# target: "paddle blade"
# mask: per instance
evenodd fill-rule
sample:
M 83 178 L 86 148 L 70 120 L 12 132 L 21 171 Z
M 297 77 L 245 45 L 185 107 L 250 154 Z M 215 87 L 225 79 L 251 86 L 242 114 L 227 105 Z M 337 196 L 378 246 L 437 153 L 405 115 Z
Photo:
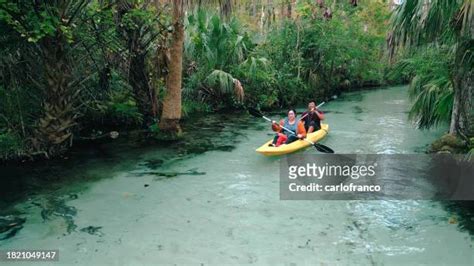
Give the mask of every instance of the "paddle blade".
M 252 107 L 248 108 L 248 111 L 252 116 L 261 118 L 262 116 L 263 118 L 263 114 L 258 110 L 254 108 L 250 108 Z
M 335 153 L 333 152 L 335 151 L 330 148 L 324 145 L 317 143 L 315 143 L 314 146 L 318 151 L 325 153 Z

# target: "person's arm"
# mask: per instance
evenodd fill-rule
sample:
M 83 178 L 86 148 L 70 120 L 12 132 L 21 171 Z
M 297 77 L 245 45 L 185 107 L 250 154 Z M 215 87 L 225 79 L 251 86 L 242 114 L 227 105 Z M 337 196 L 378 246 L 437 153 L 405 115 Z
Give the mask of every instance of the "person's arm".
M 311 111 L 307 111 L 303 112 L 300 119 L 298 120 L 303 121 L 307 122 L 306 121 L 308 120 L 309 117 L 310 119 L 314 111 L 314 109 L 311 109 Z
M 304 120 L 309 113 L 308 112 L 304 112 L 301 114 L 301 118 L 300 116 L 299 121 L 304 121 Z
M 317 115 L 320 120 L 324 120 L 324 113 L 323 112 L 316 109 L 315 110 L 315 111 Z
M 283 119 L 279 121 L 281 122 L 277 123 L 277 122 L 273 120 L 272 123 L 272 130 L 276 132 L 282 132 L 282 126 L 284 125 L 284 121 Z

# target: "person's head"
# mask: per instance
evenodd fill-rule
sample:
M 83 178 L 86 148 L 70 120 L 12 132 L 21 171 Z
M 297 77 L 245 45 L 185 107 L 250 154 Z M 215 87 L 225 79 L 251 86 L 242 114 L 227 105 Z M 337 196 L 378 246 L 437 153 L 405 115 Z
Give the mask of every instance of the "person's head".
M 291 120 L 295 119 L 296 117 L 296 111 L 293 109 L 289 109 L 287 113 L 288 115 L 288 119 Z
M 312 109 L 316 108 L 316 102 L 313 100 L 311 100 L 308 104 L 308 110 L 312 110 Z

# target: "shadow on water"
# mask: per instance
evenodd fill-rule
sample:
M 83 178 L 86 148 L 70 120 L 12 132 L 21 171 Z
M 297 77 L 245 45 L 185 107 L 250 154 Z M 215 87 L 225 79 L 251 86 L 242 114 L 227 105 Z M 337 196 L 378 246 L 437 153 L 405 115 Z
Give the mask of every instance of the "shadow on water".
M 104 235 L 101 231 L 102 227 L 103 226 L 90 226 L 80 229 L 81 232 L 83 232 L 87 233 L 91 235 L 95 235 L 101 237 Z
M 156 171 L 142 172 L 136 174 L 138 177 L 150 175 L 155 176 L 153 180 L 154 181 L 158 181 L 179 176 L 185 176 L 183 175 L 194 176 L 204 175 L 207 173 L 197 171 L 197 169 L 191 169 L 184 172 L 160 172 Z
M 448 212 L 452 213 L 453 216 L 447 221 L 452 224 L 457 224 L 459 229 L 462 231 L 467 231 L 471 235 L 471 239 L 474 240 L 474 201 L 444 201 L 443 204 L 445 208 Z
M 161 141 L 144 137 L 143 134 L 122 134 L 120 138 L 114 141 L 107 141 L 100 143 L 81 144 L 75 147 L 64 157 L 59 159 L 34 162 L 10 162 L 0 166 L 1 177 L 0 182 L 0 210 L 5 209 L 9 204 L 22 199 L 29 195 L 35 195 L 45 190 L 54 191 L 66 185 L 70 182 L 90 181 L 108 177 L 103 175 L 97 176 L 85 175 L 83 169 L 88 169 L 96 167 L 107 168 L 114 166 L 113 169 L 117 171 L 133 168 L 137 162 L 142 162 L 138 165 L 154 170 L 158 169 L 172 160 L 188 158 L 210 151 L 218 151 L 231 152 L 245 137 L 242 129 L 261 129 L 261 125 L 247 114 L 218 114 L 184 121 L 182 126 L 184 131 L 183 138 L 177 141 Z M 142 153 L 161 149 L 167 149 L 172 151 L 162 158 L 148 158 L 142 161 Z
M 77 210 L 66 204 L 67 201 L 77 199 L 82 191 L 88 185 L 80 185 L 115 176 L 114 173 L 133 169 L 141 166 L 148 169 L 136 175 L 153 175 L 155 181 L 184 175 L 197 176 L 206 174 L 193 169 L 183 172 L 170 172 L 158 171 L 164 166 L 210 151 L 231 152 L 239 142 L 245 139 L 244 129 L 262 130 L 261 122 L 245 114 L 215 114 L 197 118 L 192 118 L 184 121 L 182 125 L 184 132 L 183 137 L 176 141 L 159 141 L 154 139 L 146 138 L 142 135 L 131 132 L 122 134 L 119 139 L 111 141 L 84 143 L 75 146 L 65 157 L 58 159 L 33 162 L 10 162 L 0 166 L 0 240 L 10 238 L 23 228 L 25 210 L 14 209 L 15 203 L 31 200 L 29 207 L 38 208 L 43 222 L 48 222 L 59 219 L 65 224 L 65 234 L 77 230 L 74 220 Z M 153 151 L 163 149 L 170 151 L 158 158 L 143 158 L 143 154 Z M 101 235 L 99 227 L 90 226 L 79 231 L 95 235 Z
M 362 102 L 364 99 L 364 95 L 359 92 L 355 93 L 346 93 L 339 96 L 337 100 L 339 101 L 350 102 Z
M 354 106 L 353 109 L 353 111 L 355 114 L 359 114 L 364 112 L 362 108 L 359 106 Z
M 31 203 L 41 209 L 40 213 L 44 223 L 56 219 L 62 219 L 66 227 L 66 232 L 69 234 L 77 228 L 73 218 L 76 216 L 77 212 L 76 208 L 72 206 L 68 206 L 65 201 L 68 200 L 76 199 L 79 197 L 75 194 L 71 194 L 65 197 L 53 197 L 40 198 Z
M 10 238 L 16 235 L 16 233 L 22 229 L 26 219 L 24 218 L 17 217 L 13 215 L 6 215 L 8 216 L 0 217 L 0 240 L 5 240 Z

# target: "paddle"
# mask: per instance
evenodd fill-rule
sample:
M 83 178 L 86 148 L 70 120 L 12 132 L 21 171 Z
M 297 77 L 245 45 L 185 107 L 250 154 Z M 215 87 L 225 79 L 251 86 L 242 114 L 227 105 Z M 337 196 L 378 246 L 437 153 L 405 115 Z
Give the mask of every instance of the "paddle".
M 317 109 L 326 103 L 324 102 L 323 102 L 317 106 L 313 109 L 310 111 L 313 111 L 315 109 Z M 307 112 L 306 114 L 299 119 L 300 120 L 304 119 L 304 118 L 310 114 L 310 112 Z
M 303 140 L 309 143 L 313 146 L 319 151 L 325 153 L 334 153 L 334 151 L 330 148 L 324 145 L 317 143 L 315 143 L 305 138 Z M 264 119 L 268 121 L 273 123 L 273 121 L 269 118 L 265 116 L 258 110 L 250 107 L 248 110 L 251 115 L 255 117 L 259 117 Z M 296 134 L 292 131 L 280 125 L 279 125 L 281 128 L 285 130 L 291 134 L 296 136 Z

